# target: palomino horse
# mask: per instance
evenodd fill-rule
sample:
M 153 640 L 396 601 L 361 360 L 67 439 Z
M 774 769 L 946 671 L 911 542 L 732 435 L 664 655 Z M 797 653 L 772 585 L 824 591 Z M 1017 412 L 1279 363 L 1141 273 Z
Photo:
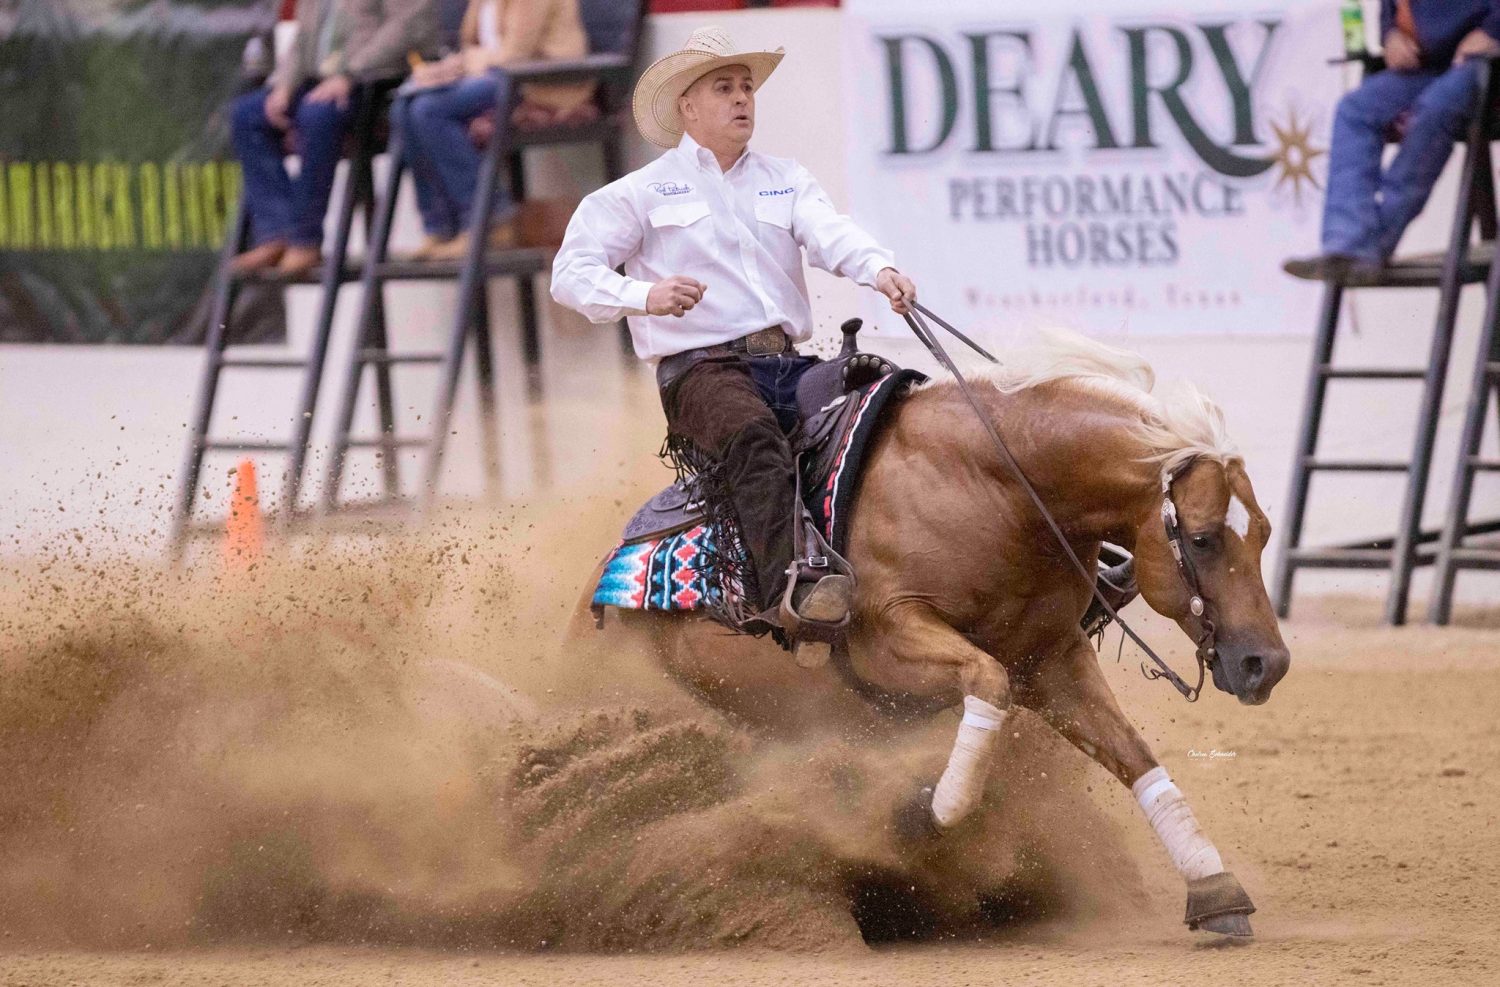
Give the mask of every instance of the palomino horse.
M 957 826 L 976 806 L 1012 703 L 1031 709 L 1132 791 L 1188 886 L 1188 923 L 1219 932 L 1248 936 L 1251 905 L 1145 741 L 1121 712 L 1079 625 L 1091 593 L 951 380 L 922 384 L 895 406 L 869 454 L 852 519 L 847 553 L 859 579 L 846 657 L 814 669 L 799 668 L 771 643 L 729 636 L 711 621 L 648 613 L 625 613 L 626 623 L 646 626 L 668 671 L 718 708 L 772 731 L 795 734 L 831 724 L 852 725 L 964 705 L 965 711 L 947 768 L 919 809 L 935 832 Z M 1103 540 L 1133 551 L 1141 594 L 1150 606 L 1190 632 L 1201 623 L 1162 521 L 1165 497 L 1174 500 L 1181 538 L 1217 639 L 1212 682 L 1247 705 L 1264 703 L 1290 663 L 1263 584 L 1259 559 L 1271 531 L 1216 405 L 1191 388 L 1169 397 L 1152 395 L 1153 371 L 1138 357 L 1073 335 L 1056 335 L 974 380 L 974 387 L 1016 460 L 1085 564 L 1093 568 Z

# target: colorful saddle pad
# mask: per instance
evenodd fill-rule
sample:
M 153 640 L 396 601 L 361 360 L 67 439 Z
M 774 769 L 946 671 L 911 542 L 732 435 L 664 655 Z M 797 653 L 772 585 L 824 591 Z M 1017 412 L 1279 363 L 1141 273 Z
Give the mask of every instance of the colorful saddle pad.
M 694 610 L 706 606 L 718 590 L 705 575 L 713 548 L 714 530 L 701 524 L 680 531 L 620 545 L 607 560 L 592 600 L 593 607 L 609 606 L 635 610 Z

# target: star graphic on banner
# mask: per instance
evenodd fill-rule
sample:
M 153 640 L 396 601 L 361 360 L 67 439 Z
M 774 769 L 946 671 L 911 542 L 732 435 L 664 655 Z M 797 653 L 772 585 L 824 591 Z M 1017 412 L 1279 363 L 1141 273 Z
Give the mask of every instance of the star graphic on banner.
M 1294 197 L 1297 204 L 1301 205 L 1304 180 L 1314 188 L 1322 188 L 1312 171 L 1312 162 L 1327 153 L 1326 149 L 1315 147 L 1311 142 L 1311 125 L 1298 119 L 1297 112 L 1293 109 L 1288 111 L 1288 119 L 1285 127 L 1272 120 L 1271 125 L 1279 144 L 1273 159 L 1280 167 L 1280 174 L 1275 186 L 1278 190 L 1288 182 L 1292 183 Z

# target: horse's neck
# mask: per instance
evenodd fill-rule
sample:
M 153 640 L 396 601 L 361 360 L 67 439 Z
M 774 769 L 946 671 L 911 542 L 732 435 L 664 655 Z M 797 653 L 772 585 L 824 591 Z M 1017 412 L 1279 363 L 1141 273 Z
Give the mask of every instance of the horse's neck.
M 1007 444 L 1050 512 L 1069 535 L 1088 540 L 1107 540 L 1132 549 L 1136 531 L 1146 516 L 1157 509 L 1160 497 L 1160 470 L 1144 458 L 1149 452 L 1130 431 L 1131 412 L 1093 394 L 1046 387 L 993 398 Z

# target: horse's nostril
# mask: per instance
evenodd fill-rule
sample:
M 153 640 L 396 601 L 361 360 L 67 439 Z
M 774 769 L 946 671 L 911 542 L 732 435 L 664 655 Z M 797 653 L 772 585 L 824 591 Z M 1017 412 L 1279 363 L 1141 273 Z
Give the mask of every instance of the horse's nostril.
M 1243 667 L 1247 684 L 1258 684 L 1264 673 L 1264 666 L 1263 659 L 1258 655 L 1250 655 L 1244 660 Z

